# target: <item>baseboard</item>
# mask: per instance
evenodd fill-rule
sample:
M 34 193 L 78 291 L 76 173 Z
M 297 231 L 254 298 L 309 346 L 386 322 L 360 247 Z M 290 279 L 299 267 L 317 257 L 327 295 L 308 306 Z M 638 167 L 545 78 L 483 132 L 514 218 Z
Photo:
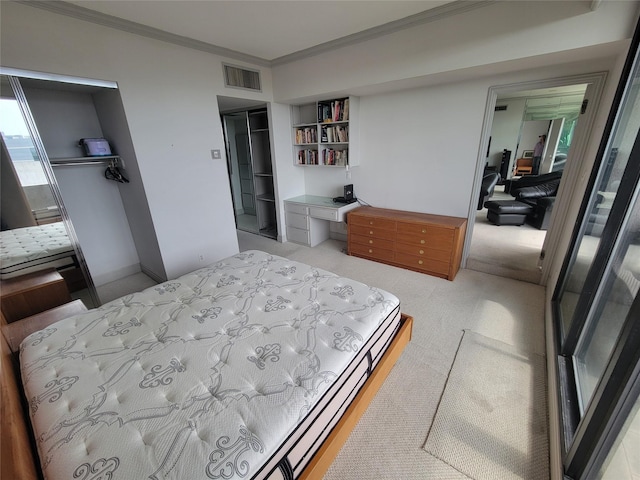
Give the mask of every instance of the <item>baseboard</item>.
M 142 272 L 143 273 L 158 283 L 162 283 L 166 281 L 166 279 L 159 275 L 154 272 L 143 264 L 140 264 L 140 268 Z
M 95 286 L 98 287 L 111 282 L 116 281 L 128 276 L 133 275 L 141 271 L 141 265 L 138 263 L 131 265 L 97 275 L 92 274 L 92 278 Z
M 549 445 L 549 464 L 550 480 L 564 480 L 562 457 L 562 443 L 561 421 L 559 407 L 559 398 L 556 359 L 557 355 L 555 344 L 552 309 L 550 299 L 546 298 L 545 303 L 546 362 L 547 362 L 548 423 Z

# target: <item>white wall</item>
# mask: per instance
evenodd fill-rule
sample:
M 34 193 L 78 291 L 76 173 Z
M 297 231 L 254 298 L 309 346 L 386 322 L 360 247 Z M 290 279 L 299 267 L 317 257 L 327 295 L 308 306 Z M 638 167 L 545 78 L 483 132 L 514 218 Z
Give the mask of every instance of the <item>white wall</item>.
M 171 278 L 237 252 L 238 247 L 225 159 L 211 160 L 210 149 L 225 151 L 216 95 L 239 96 L 238 90 L 224 88 L 221 62 L 228 59 L 123 32 L 11 2 L 2 2 L 0 58 L 3 66 L 115 81 L 120 89 L 138 164 L 167 277 Z M 262 73 L 263 93 L 240 93 L 243 97 L 270 101 L 271 77 L 268 69 L 257 67 Z
M 510 166 L 507 171 L 509 175 L 512 170 L 511 166 L 516 158 L 516 151 L 526 103 L 526 98 L 517 98 L 512 99 L 498 100 L 496 105 L 506 106 L 507 110 L 494 112 L 491 133 L 491 142 L 489 154 L 487 159 L 489 166 L 496 166 L 499 173 L 503 151 L 503 149 L 511 150 Z

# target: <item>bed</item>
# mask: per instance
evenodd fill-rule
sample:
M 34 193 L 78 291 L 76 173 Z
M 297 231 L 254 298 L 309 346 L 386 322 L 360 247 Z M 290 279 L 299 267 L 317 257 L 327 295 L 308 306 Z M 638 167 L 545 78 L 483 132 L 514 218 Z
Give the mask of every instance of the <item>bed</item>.
M 0 281 L 51 268 L 63 268 L 76 265 L 75 253 L 62 221 L 43 225 L 19 228 L 0 232 Z
M 20 346 L 21 377 L 42 468 L 47 480 L 67 478 L 116 478 L 184 479 L 251 478 L 260 479 L 319 478 L 328 466 L 410 338 L 412 319 L 400 313 L 399 299 L 387 292 L 307 265 L 257 251 L 247 251 L 178 278 L 61 321 L 28 336 Z

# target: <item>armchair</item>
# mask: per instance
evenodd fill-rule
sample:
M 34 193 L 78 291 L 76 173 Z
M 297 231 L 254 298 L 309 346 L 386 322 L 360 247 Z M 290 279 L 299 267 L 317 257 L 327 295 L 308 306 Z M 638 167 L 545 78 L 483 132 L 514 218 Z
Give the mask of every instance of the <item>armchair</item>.
M 552 209 L 555 202 L 555 198 L 561 180 L 562 172 L 552 172 L 547 174 L 527 176 L 517 180 L 512 180 L 509 186 L 511 195 L 518 201 L 531 206 L 533 210 L 526 217 L 526 222 L 531 225 L 541 230 L 546 230 L 549 224 Z
M 481 185 L 479 199 L 478 201 L 477 210 L 482 210 L 486 201 L 494 194 L 495 187 L 500 180 L 500 174 L 494 171 L 485 170 Z

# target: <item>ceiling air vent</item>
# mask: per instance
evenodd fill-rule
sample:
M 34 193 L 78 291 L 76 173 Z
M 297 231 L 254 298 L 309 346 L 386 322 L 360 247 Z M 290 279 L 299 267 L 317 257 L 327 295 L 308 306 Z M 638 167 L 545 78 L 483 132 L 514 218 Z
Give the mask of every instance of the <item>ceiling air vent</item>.
M 248 89 L 257 91 L 261 91 L 260 75 L 260 71 L 251 70 L 227 64 L 223 64 L 225 81 L 225 85 L 228 87 Z
M 506 111 L 507 109 L 507 105 L 505 105 L 497 106 L 499 105 L 495 106 L 495 111 Z

